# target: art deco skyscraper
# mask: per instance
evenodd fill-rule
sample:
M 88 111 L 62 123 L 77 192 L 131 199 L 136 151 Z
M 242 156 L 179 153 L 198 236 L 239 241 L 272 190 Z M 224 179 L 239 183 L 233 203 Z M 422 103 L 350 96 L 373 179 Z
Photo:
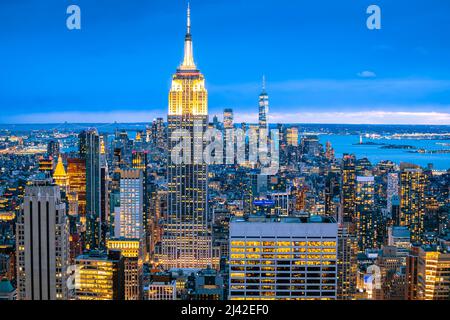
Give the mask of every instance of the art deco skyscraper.
M 61 155 L 58 156 L 58 161 L 55 169 L 53 175 L 54 182 L 62 188 L 60 189 L 66 190 L 68 185 L 68 178 L 63 164 Z
M 207 94 L 204 77 L 197 68 L 194 62 L 191 31 L 190 26 L 190 10 L 188 7 L 187 20 L 187 32 L 185 38 L 184 59 L 174 75 L 169 96 L 168 125 L 168 142 L 169 152 L 167 176 L 168 180 L 168 211 L 166 216 L 162 241 L 162 265 L 167 268 L 203 268 L 211 264 L 211 233 L 208 226 L 207 193 L 207 166 L 202 160 L 197 158 L 198 149 L 204 150 L 205 143 L 195 136 L 194 132 L 204 132 L 208 125 Z M 182 139 L 192 147 L 183 157 L 192 160 L 179 163 L 170 155 Z
M 35 181 L 30 185 L 26 187 L 22 213 L 18 216 L 17 227 L 17 256 L 18 296 L 20 300 L 68 300 L 68 290 L 66 286 L 69 249 L 68 234 L 69 234 L 65 203 L 61 202 L 60 187 L 48 181 Z

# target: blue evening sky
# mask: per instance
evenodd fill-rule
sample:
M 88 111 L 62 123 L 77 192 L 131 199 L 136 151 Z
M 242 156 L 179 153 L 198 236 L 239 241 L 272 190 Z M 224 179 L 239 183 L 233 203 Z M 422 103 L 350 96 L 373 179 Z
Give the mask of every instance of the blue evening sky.
M 446 0 L 289 0 L 191 0 L 192 30 L 196 63 L 206 77 L 210 114 L 220 114 L 224 107 L 233 107 L 237 121 L 255 122 L 262 75 L 266 74 L 270 105 L 270 121 L 275 122 L 407 123 L 450 124 L 450 1 Z M 154 117 L 166 115 L 171 76 L 182 59 L 187 0 L 0 0 L 0 123 L 59 122 L 118 122 L 151 121 Z M 372 4 L 380 5 L 382 13 L 382 29 L 370 31 L 366 26 L 366 8 Z M 71 3 L 81 7 L 81 30 L 67 30 L 66 25 L 66 9 Z

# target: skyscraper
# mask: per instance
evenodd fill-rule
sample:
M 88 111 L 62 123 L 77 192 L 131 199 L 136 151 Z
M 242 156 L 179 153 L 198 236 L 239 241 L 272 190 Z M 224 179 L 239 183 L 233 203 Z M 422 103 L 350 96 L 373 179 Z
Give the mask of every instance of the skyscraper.
M 51 157 L 56 158 L 60 155 L 60 146 L 59 141 L 56 140 L 52 140 L 48 142 L 47 147 L 47 156 Z
M 449 292 L 450 274 L 449 270 L 450 262 L 450 254 L 447 250 L 440 248 L 440 249 L 435 246 L 423 246 L 419 249 L 417 269 L 418 298 L 422 300 L 449 300 Z
M 26 187 L 22 213 L 18 216 L 17 227 L 17 251 L 18 299 L 23 300 L 68 300 L 68 290 L 66 286 L 69 249 L 68 234 L 68 223 L 66 215 L 66 205 L 60 199 L 60 187 L 47 181 L 35 181 L 30 185 Z
M 342 300 L 352 300 L 355 296 L 356 292 L 357 272 L 357 237 L 348 232 L 348 223 L 339 222 L 338 226 L 337 263 L 337 299 Z
M 188 6 L 187 21 L 187 32 L 185 38 L 183 63 L 179 67 L 173 77 L 169 98 L 168 122 L 169 146 L 169 154 L 167 175 L 168 181 L 168 212 L 164 227 L 164 234 L 162 240 L 162 264 L 167 268 L 204 268 L 211 264 L 211 233 L 208 226 L 207 187 L 207 165 L 197 157 L 199 149 L 204 150 L 205 142 L 198 138 L 198 132 L 203 133 L 208 125 L 208 103 L 204 77 L 196 67 L 194 63 L 190 19 L 190 10 Z M 177 162 L 171 154 L 180 142 L 180 139 L 192 146 L 189 151 L 185 150 L 184 160 L 188 157 L 188 161 Z
M 357 231 L 359 249 L 362 253 L 366 249 L 373 248 L 375 244 L 375 229 L 376 227 L 374 223 L 375 209 L 374 194 L 375 196 L 374 187 L 374 177 L 364 177 L 358 176 L 356 182 L 356 190 L 355 207 Z
M 314 216 L 310 218 L 290 217 L 282 217 L 268 218 L 261 216 L 249 216 L 245 218 L 235 217 L 230 222 L 230 254 L 229 299 L 234 300 L 289 299 L 295 300 L 308 299 L 336 299 L 337 269 L 337 224 L 333 218 Z
M 85 225 L 86 205 L 86 164 L 83 159 L 75 158 L 68 158 L 67 161 L 67 168 L 68 184 L 69 192 L 76 194 L 74 197 L 76 199 L 78 207 L 78 214 L 80 217 L 80 221 Z
M 143 231 L 148 233 L 148 225 L 150 213 L 150 208 L 151 196 L 148 190 L 149 185 L 149 180 L 147 168 L 148 158 L 148 151 L 138 151 L 134 150 L 132 153 L 132 169 L 138 169 L 142 171 L 143 197 Z
M 122 170 L 120 176 L 120 213 L 115 215 L 115 237 L 130 239 L 141 239 L 144 231 L 143 226 L 143 178 L 142 171 L 138 169 L 132 170 Z
M 297 147 L 298 145 L 298 137 L 299 139 L 298 131 L 298 127 L 289 127 L 291 128 L 287 128 L 286 139 L 287 137 L 287 145 Z
M 224 129 L 233 129 L 233 121 L 234 117 L 233 113 L 233 109 L 229 108 L 225 108 L 223 112 L 223 121 Z
M 100 139 L 96 129 L 91 129 L 86 131 L 81 132 L 79 136 L 79 149 L 80 157 L 85 160 L 86 168 L 86 221 L 87 225 L 86 234 L 86 246 L 90 249 L 98 249 L 104 247 L 104 240 L 102 236 L 101 219 L 101 180 L 100 157 Z
M 342 169 L 342 184 L 341 191 L 342 193 L 341 198 L 343 209 L 343 221 L 348 222 L 353 221 L 355 214 L 355 193 L 356 173 L 356 169 L 355 164 L 356 160 L 354 155 L 344 154 L 343 158 Z
M 265 78 L 263 75 L 263 80 L 262 91 L 260 95 L 259 96 L 259 129 L 266 129 L 266 132 L 268 132 L 268 122 L 267 120 L 269 104 L 269 97 L 266 91 L 265 84 Z
M 233 110 L 229 108 L 225 108 L 223 112 L 223 121 L 224 135 L 223 133 L 224 141 L 224 145 L 226 149 L 226 152 L 224 152 L 224 160 L 225 164 L 233 164 L 234 162 L 234 152 L 231 152 L 231 150 L 235 151 L 234 150 L 235 137 L 233 129 L 234 127 L 233 120 L 234 116 L 233 114 Z
M 425 196 L 426 176 L 421 169 L 406 168 L 401 172 L 400 179 L 400 226 L 407 226 L 411 232 L 411 242 L 414 243 L 421 241 L 424 230 L 425 200 Z
M 128 239 L 118 238 L 116 239 L 109 239 L 107 242 L 107 246 L 108 250 L 119 250 L 123 256 L 124 262 L 124 296 L 125 300 L 138 300 L 142 299 L 143 289 L 143 247 L 141 239 Z
M 161 149 L 165 149 L 166 145 L 166 139 L 164 122 L 163 118 L 156 118 L 158 119 L 153 120 L 151 128 L 151 136 L 148 142 L 152 142 L 153 145 Z
M 387 199 L 387 209 L 389 214 L 393 214 L 392 213 L 393 198 L 399 194 L 399 178 L 398 173 L 389 173 L 387 177 L 387 189 L 386 193 Z

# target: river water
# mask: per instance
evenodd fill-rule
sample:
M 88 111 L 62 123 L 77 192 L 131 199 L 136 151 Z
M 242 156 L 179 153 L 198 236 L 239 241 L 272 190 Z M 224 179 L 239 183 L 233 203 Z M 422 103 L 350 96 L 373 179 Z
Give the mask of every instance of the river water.
M 432 154 L 410 153 L 413 150 L 399 149 L 388 149 L 382 148 L 382 145 L 375 145 L 359 144 L 359 136 L 355 135 L 319 135 L 320 142 L 325 145 L 327 141 L 331 142 L 332 146 L 335 150 L 335 155 L 338 159 L 344 153 L 351 153 L 355 154 L 357 158 L 367 157 L 374 165 L 383 160 L 390 160 L 398 164 L 401 162 L 407 162 L 416 164 L 425 167 L 431 162 L 434 169 L 441 170 L 445 170 L 450 169 L 450 153 Z M 450 149 L 450 147 L 442 144 L 449 144 L 450 140 L 405 139 L 375 139 L 363 138 L 363 143 L 371 142 L 381 144 L 381 143 L 395 145 L 409 145 L 417 147 L 418 149 L 435 150 L 439 150 Z

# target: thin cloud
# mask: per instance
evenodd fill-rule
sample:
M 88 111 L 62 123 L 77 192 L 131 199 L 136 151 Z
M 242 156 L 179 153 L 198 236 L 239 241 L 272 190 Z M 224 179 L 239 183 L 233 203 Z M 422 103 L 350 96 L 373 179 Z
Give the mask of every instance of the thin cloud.
M 440 112 L 406 112 L 378 111 L 356 112 L 309 112 L 286 113 L 281 113 L 275 112 L 269 113 L 269 122 L 274 123 L 303 123 L 326 124 L 393 124 L 416 125 L 450 125 L 450 113 Z M 257 113 L 240 113 L 235 115 L 235 119 L 236 123 L 242 122 L 253 123 L 257 122 L 258 117 Z
M 286 114 L 279 113 L 275 113 L 269 116 L 269 120 L 273 122 L 278 122 L 287 123 L 291 122 L 312 123 L 332 123 L 355 124 L 407 124 L 442 125 L 450 125 L 450 113 L 436 112 L 410 112 L 372 111 L 368 111 L 366 112 L 310 112 Z
M 395 111 L 382 111 L 352 112 L 314 112 L 306 111 L 290 113 L 269 112 L 269 122 L 274 123 L 321 123 L 325 124 L 329 123 L 352 124 L 407 124 L 416 125 L 420 124 L 437 125 L 450 125 L 450 113 L 442 112 L 417 112 Z M 149 122 L 158 117 L 166 118 L 166 114 L 162 112 L 120 111 L 113 111 L 109 112 L 79 112 L 47 113 L 20 115 L 6 119 L 5 123 L 62 123 L 66 122 L 75 123 L 112 123 L 116 122 L 120 123 Z M 258 118 L 258 113 L 235 112 L 235 123 L 245 122 L 250 123 L 256 123 Z M 422 106 L 423 110 L 429 110 L 429 106 Z M 308 108 L 302 107 L 303 110 L 312 110 L 315 108 Z M 386 109 L 392 109 L 396 107 L 387 107 Z M 210 112 L 211 117 L 215 112 Z
M 357 73 L 358 77 L 363 78 L 374 78 L 376 77 L 376 73 L 368 70 L 364 70 L 366 71 L 359 72 L 358 75 Z
M 450 80 L 444 80 L 413 78 L 371 79 L 359 78 L 361 79 L 308 79 L 292 80 L 276 82 L 268 82 L 267 87 L 268 91 L 286 92 L 307 91 L 323 91 L 327 92 L 334 91 L 365 91 L 373 93 L 384 93 L 388 92 L 407 93 L 411 94 L 411 90 L 422 93 L 436 92 L 450 89 Z M 256 90 L 260 90 L 262 84 L 256 82 L 252 83 L 240 83 L 224 85 L 209 85 L 208 88 L 211 92 L 228 94 L 231 93 L 252 93 Z
M 158 117 L 164 117 L 167 115 L 163 112 L 149 111 L 150 112 L 140 111 L 112 111 L 108 112 L 61 112 L 39 113 L 18 115 L 9 117 L 5 119 L 4 123 L 62 123 L 66 122 L 71 123 L 124 123 L 145 122 L 149 122 Z

